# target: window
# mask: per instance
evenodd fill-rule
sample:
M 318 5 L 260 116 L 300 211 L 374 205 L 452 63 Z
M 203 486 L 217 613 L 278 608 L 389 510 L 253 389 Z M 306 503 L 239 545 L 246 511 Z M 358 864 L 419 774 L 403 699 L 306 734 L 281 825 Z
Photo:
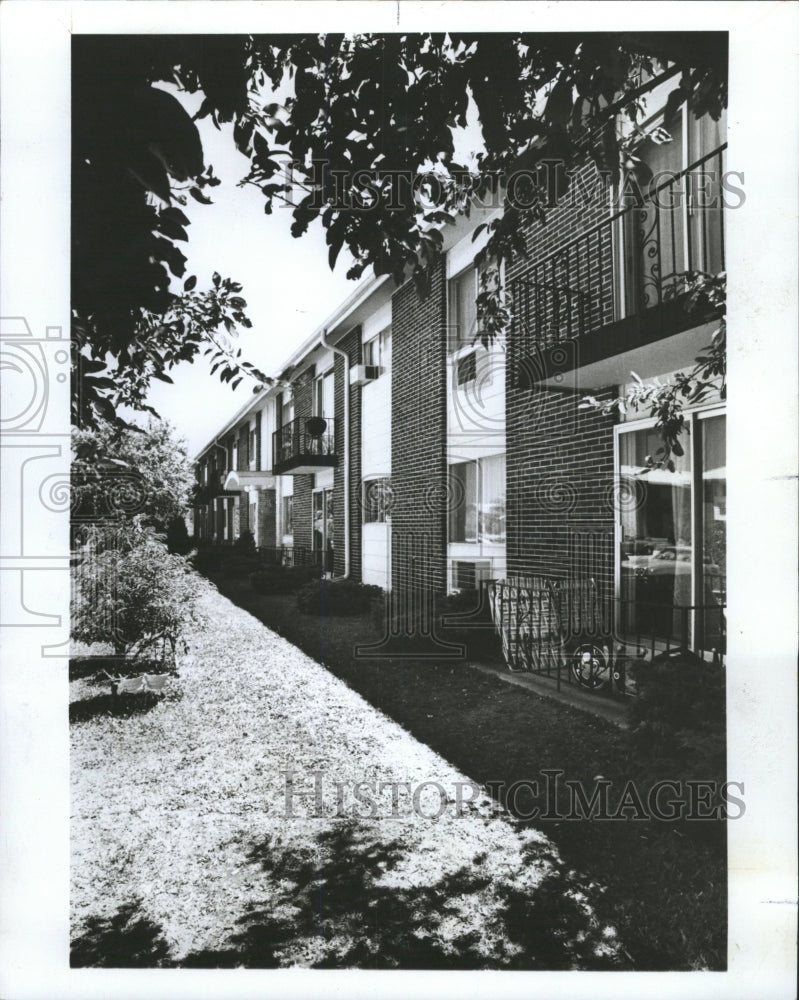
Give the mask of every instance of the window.
M 646 457 L 660 448 L 660 440 L 654 428 L 628 429 L 619 432 L 619 472 L 623 483 L 622 492 L 632 500 L 620 504 L 619 582 L 623 628 L 666 639 L 692 639 L 695 648 L 714 648 L 722 627 L 722 607 L 726 598 L 726 453 L 724 415 L 714 412 L 691 415 L 681 436 L 683 456 L 674 456 L 674 470 L 648 468 Z
M 477 274 L 475 266 L 471 266 L 449 282 L 449 350 L 453 351 L 472 344 L 477 330 L 477 310 L 476 306 L 477 286 Z
M 255 463 L 257 464 L 257 439 L 255 425 L 250 429 L 249 440 L 249 458 L 250 464 Z
M 505 515 L 505 455 L 500 455 L 449 465 L 450 483 L 449 542 L 456 542 L 504 544 L 506 538 Z
M 334 374 L 332 370 L 316 378 L 314 389 L 314 415 L 324 417 L 334 417 Z
M 391 487 L 389 478 L 379 478 L 365 481 L 363 485 L 363 523 L 385 523 L 390 518 L 391 510 Z
M 477 366 L 476 359 L 476 352 L 472 352 L 462 357 L 457 361 L 456 368 L 456 377 L 457 385 L 461 386 L 476 379 Z
M 388 328 L 364 343 L 363 348 L 363 363 L 368 366 L 380 366 L 386 369 L 390 367 L 391 359 L 391 329 Z
M 649 199 L 635 211 L 627 213 L 623 220 L 624 240 L 630 251 L 625 278 L 625 307 L 628 314 L 661 302 L 683 291 L 685 271 L 716 273 L 724 269 L 724 239 L 721 179 L 724 168 L 724 153 L 720 149 L 726 139 L 726 113 L 716 123 L 706 114 L 697 120 L 686 106 L 667 127 L 670 140 L 657 142 L 652 139 L 645 141 L 636 154 L 652 172 L 652 181 L 644 192 Z M 633 197 L 624 202 L 636 204 L 641 196 L 634 187 L 625 192 Z M 656 118 L 647 124 L 651 126 L 657 122 Z M 680 176 L 689 167 L 688 173 Z
M 284 535 L 293 535 L 293 496 L 285 496 L 282 501 L 282 531 Z

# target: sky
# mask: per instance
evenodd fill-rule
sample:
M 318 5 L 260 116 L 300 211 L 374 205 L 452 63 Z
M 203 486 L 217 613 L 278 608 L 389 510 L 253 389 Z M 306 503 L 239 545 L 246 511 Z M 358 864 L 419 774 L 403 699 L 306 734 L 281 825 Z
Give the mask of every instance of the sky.
M 272 215 L 264 214 L 264 195 L 254 185 L 237 186 L 248 170 L 249 160 L 235 149 L 231 126 L 215 127 L 209 118 L 197 120 L 207 164 L 212 165 L 221 185 L 206 189 L 214 204 L 202 205 L 190 198 L 182 210 L 191 220 L 188 243 L 179 245 L 187 260 L 186 276 L 197 275 L 199 288 L 208 287 L 214 270 L 241 283 L 253 329 L 239 331 L 238 342 L 244 358 L 268 374 L 276 374 L 290 355 L 359 284 L 344 277 L 354 260 L 345 245 L 340 252 L 334 272 L 329 269 L 327 246 L 319 219 L 297 240 L 291 236 L 292 209 L 275 200 Z M 184 363 L 171 371 L 172 385 L 154 380 L 147 401 L 185 437 L 193 457 L 252 394 L 253 382 L 246 377 L 235 391 L 210 373 L 210 362 L 203 354 L 191 364 Z M 466 114 L 467 127 L 452 129 L 456 159 L 467 164 L 483 146 L 476 106 L 470 96 Z M 194 115 L 203 98 L 166 87 Z M 281 92 L 271 97 L 279 102 L 286 96 Z M 359 282 L 369 281 L 370 268 Z M 178 291 L 182 282 L 174 282 L 174 291 Z
M 208 287 L 214 270 L 241 283 L 253 329 L 239 331 L 238 342 L 244 358 L 271 375 L 304 339 L 305 340 L 358 284 L 344 278 L 352 259 L 343 248 L 335 272 L 330 271 L 322 226 L 316 222 L 301 239 L 290 236 L 291 210 L 276 203 L 271 216 L 264 213 L 264 196 L 253 185 L 236 186 L 248 170 L 248 160 L 235 149 L 230 126 L 217 131 L 210 119 L 197 120 L 203 143 L 206 165 L 211 163 L 222 184 L 206 191 L 215 203 L 203 206 L 190 198 L 182 210 L 191 220 L 188 243 L 179 245 L 187 260 L 186 276 L 197 275 L 199 288 Z M 171 371 L 172 385 L 154 380 L 147 400 L 163 418 L 169 420 L 186 440 L 193 457 L 250 396 L 254 383 L 246 377 L 235 391 L 211 374 L 209 360 L 201 354 L 192 364 L 184 363 Z M 176 94 L 192 114 L 200 104 L 199 96 Z

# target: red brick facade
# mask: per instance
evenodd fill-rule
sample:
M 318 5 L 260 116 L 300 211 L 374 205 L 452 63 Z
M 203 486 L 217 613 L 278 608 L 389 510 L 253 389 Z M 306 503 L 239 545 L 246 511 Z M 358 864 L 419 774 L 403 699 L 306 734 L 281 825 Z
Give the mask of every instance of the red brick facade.
M 446 585 L 447 512 L 446 427 L 446 291 L 445 266 L 443 258 L 435 267 L 428 295 L 422 299 L 411 280 L 395 292 L 392 301 L 392 561 L 392 589 L 396 592 L 444 592 Z
M 338 353 L 335 358 L 334 378 L 335 385 L 336 452 L 339 457 L 334 474 L 334 502 L 335 522 L 334 545 L 334 575 L 343 575 L 345 569 L 344 546 L 344 479 L 344 380 L 349 378 L 349 367 L 361 363 L 361 327 L 356 327 L 344 337 L 338 346 L 349 355 L 349 366 Z M 349 444 L 350 468 L 349 499 L 350 521 L 350 579 L 361 582 L 361 533 L 362 522 L 360 497 L 362 468 L 361 457 L 361 387 L 351 385 L 349 402 L 350 416 L 350 440 Z
M 615 418 L 577 408 L 584 391 L 533 386 L 539 365 L 529 336 L 534 323 L 539 331 L 552 321 L 553 299 L 543 294 L 538 301 L 516 302 L 516 322 L 508 345 L 506 381 L 507 545 L 508 575 L 594 575 L 605 596 L 613 593 L 614 467 L 612 430 Z M 506 267 L 506 284 L 520 299 L 531 294 L 529 283 L 552 284 L 553 269 L 561 268 L 555 280 L 563 282 L 564 257 L 554 262 L 549 255 L 581 236 L 598 262 L 593 271 L 570 275 L 570 283 L 590 293 L 589 308 L 607 322 L 613 316 L 613 289 L 612 256 L 602 242 L 610 238 L 596 224 L 608 219 L 607 193 L 593 167 L 586 167 L 563 206 L 549 210 L 546 224 L 529 227 L 525 233 L 527 255 Z M 586 205 L 579 192 L 593 192 L 594 198 Z M 566 353 L 579 349 L 574 342 L 563 345 Z M 577 306 L 571 316 L 577 322 Z M 614 392 L 610 386 L 603 395 Z

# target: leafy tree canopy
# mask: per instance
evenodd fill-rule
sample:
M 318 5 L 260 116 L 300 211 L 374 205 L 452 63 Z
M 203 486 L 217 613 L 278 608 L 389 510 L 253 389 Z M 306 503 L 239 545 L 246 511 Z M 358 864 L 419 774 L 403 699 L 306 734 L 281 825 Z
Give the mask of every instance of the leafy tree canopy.
M 515 169 L 537 170 L 544 159 L 558 159 L 566 168 L 590 155 L 610 179 L 616 178 L 629 153 L 614 122 L 622 115 L 636 128 L 643 118 L 646 95 L 659 83 L 672 81 L 667 118 L 688 100 L 695 114 L 718 117 L 726 104 L 727 44 L 725 33 L 630 33 L 450 34 L 231 36 L 75 36 L 73 55 L 73 154 L 72 301 L 76 350 L 75 419 L 111 418 L 120 402 L 142 407 L 151 377 L 167 379 L 170 367 L 205 350 L 213 354 L 221 377 L 231 382 L 243 374 L 266 378 L 236 354 L 227 336 L 249 323 L 239 285 L 216 274 L 209 290 L 198 293 L 192 276 L 179 296 L 170 290 L 170 277 L 183 278 L 186 260 L 178 245 L 187 239 L 186 199 L 204 203 L 218 180 L 205 164 L 198 127 L 176 99 L 157 85 L 168 83 L 204 97 L 197 117 L 232 124 L 234 143 L 251 162 L 246 182 L 259 185 L 268 214 L 277 198 L 293 204 L 291 233 L 300 237 L 318 217 L 325 230 L 331 268 L 345 244 L 355 259 L 348 276 L 357 277 L 368 268 L 401 281 L 411 273 L 421 286 L 443 243 L 442 228 Z M 543 216 L 551 193 L 534 184 L 541 195 L 525 208 L 505 202 L 503 215 L 492 227 L 488 253 L 498 259 L 523 251 L 522 222 Z M 466 126 L 471 99 L 478 115 L 483 147 L 471 165 L 456 162 L 454 130 Z M 568 183 L 568 174 L 559 173 L 559 195 Z
M 195 478 L 185 442 L 177 436 L 173 427 L 167 422 L 149 418 L 144 434 L 138 429 L 122 429 L 110 422 L 100 421 L 92 428 L 73 428 L 72 499 L 74 516 L 79 523 L 137 522 L 164 533 L 176 519 L 182 518 L 189 506 Z

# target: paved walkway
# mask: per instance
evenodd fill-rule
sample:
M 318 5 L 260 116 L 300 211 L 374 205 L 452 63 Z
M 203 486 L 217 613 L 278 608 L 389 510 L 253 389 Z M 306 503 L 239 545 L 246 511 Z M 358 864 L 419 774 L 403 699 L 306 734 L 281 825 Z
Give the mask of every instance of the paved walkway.
M 556 680 L 531 673 L 519 671 L 512 672 L 503 666 L 470 661 L 467 666 L 482 673 L 493 675 L 507 683 L 521 687 L 540 695 L 568 705 L 581 711 L 597 716 L 613 723 L 623 729 L 629 728 L 627 716 L 627 702 L 622 698 L 612 698 L 599 694 L 594 694 L 566 681 L 562 681 L 559 690 Z
M 457 967 L 604 967 L 618 953 L 614 930 L 597 924 L 592 907 L 593 888 L 562 868 L 553 845 L 540 833 L 519 828 L 450 764 L 379 712 L 324 668 L 207 585 L 202 605 L 206 620 L 172 694 L 130 717 L 86 712 L 72 726 L 72 917 L 78 960 L 93 965 L 115 955 L 118 964 L 142 964 Z M 71 699 L 90 709 L 104 688 L 82 679 L 71 684 Z M 289 803 L 285 772 L 293 772 Z

